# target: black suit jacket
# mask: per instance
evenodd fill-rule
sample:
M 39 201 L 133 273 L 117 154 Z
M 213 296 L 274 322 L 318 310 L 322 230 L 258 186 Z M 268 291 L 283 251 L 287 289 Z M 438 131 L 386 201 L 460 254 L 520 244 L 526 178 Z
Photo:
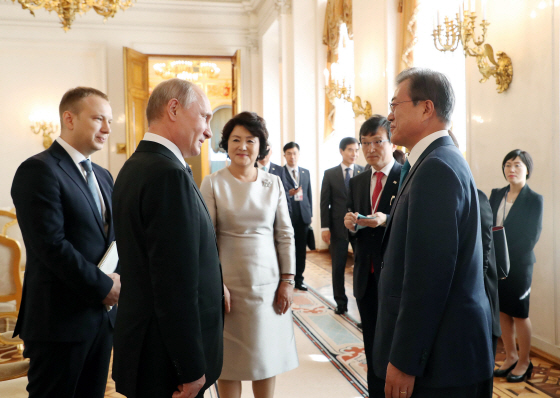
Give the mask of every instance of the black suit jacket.
M 348 198 L 348 194 L 344 182 L 344 173 L 341 166 L 339 165 L 325 171 L 322 184 L 320 200 L 321 222 L 321 228 L 329 228 L 331 234 L 331 238 L 348 240 L 348 231 L 344 225 L 344 218 L 348 210 L 347 206 Z M 357 177 L 363 170 L 363 166 L 354 165 L 354 172 L 353 177 Z
M 14 334 L 26 341 L 56 341 L 60 342 L 83 341 L 96 335 L 100 327 L 105 307 L 102 302 L 111 290 L 113 281 L 96 267 L 114 238 L 111 216 L 111 198 L 113 187 L 113 179 L 109 172 L 96 164 L 92 165 L 107 210 L 108 234 L 104 232 L 103 222 L 85 179 L 70 156 L 56 140 L 49 149 L 28 159 L 20 165 L 14 177 L 11 192 L 27 252 L 27 259 L 21 306 Z M 116 306 L 109 314 L 111 321 L 116 316 Z
M 371 267 L 372 261 L 374 266 L 374 273 L 377 278 L 380 276 L 382 259 L 381 254 L 381 244 L 386 227 L 378 227 L 376 228 L 365 228 L 361 229 L 356 232 L 356 244 L 354 273 L 353 287 L 354 295 L 358 301 L 363 297 L 367 288 L 369 278 L 371 274 Z M 357 212 L 366 216 L 371 214 L 371 200 L 370 193 L 372 170 L 371 167 L 369 171 L 364 172 L 350 180 L 350 189 L 347 207 L 348 211 Z M 398 190 L 398 185 L 402 166 L 397 162 L 395 162 L 388 176 L 379 200 L 378 211 L 387 214 L 389 221 L 391 207 Z
M 542 228 L 543 206 L 543 197 L 530 189 L 527 183 L 522 189 L 510 210 L 504 222 L 504 227 L 507 239 L 510 262 L 524 265 L 536 263 L 536 258 L 534 254 L 534 247 L 539 239 Z M 493 211 L 493 221 L 495 226 L 498 209 L 508 187 L 498 189 L 493 189 L 489 200 Z
M 479 208 L 476 187 L 468 165 L 449 137 L 443 137 L 436 140 L 424 151 L 407 176 L 394 202 L 382 245 L 383 267 L 379 282 L 379 303 L 374 345 L 374 371 L 377 376 L 385 379 L 387 366 L 389 362 L 405 373 L 416 376 L 415 385 L 436 388 L 467 386 L 491 378 L 493 369 L 493 361 L 491 337 L 491 317 L 489 303 L 484 290 Z
M 289 207 L 292 224 L 310 224 L 312 215 L 312 195 L 309 170 L 299 167 L 299 184 L 302 188 L 303 194 L 303 201 L 295 201 L 293 196 L 288 195 L 289 190 L 295 188 L 295 183 L 286 166 L 284 166 L 281 178 L 289 199 Z
M 223 354 L 223 294 L 221 272 L 213 224 L 201 195 L 192 177 L 171 151 L 156 142 L 142 141 L 135 152 L 123 166 L 116 181 L 113 201 L 115 232 L 120 258 L 122 287 L 114 336 L 114 353 L 113 374 L 118 392 L 132 396 L 136 388 L 139 368 L 170 365 L 165 363 L 142 363 L 140 359 L 147 345 L 160 344 L 167 355 L 163 355 L 176 371 L 176 385 L 194 381 L 205 375 L 207 388 L 217 379 L 221 371 Z
M 500 318 L 499 311 L 498 279 L 492 228 L 494 226 L 492 209 L 486 195 L 481 190 L 477 190 L 480 210 L 481 228 L 481 233 L 483 249 L 483 263 L 485 291 L 489 300 L 492 316 L 492 334 L 497 337 L 501 336 Z
M 283 177 L 284 169 L 283 167 L 278 165 L 271 162 L 270 163 L 270 169 L 267 171 L 270 173 L 279 176 L 282 181 L 283 181 Z M 288 193 L 286 190 L 287 204 L 290 215 L 292 211 L 291 206 L 290 198 Z

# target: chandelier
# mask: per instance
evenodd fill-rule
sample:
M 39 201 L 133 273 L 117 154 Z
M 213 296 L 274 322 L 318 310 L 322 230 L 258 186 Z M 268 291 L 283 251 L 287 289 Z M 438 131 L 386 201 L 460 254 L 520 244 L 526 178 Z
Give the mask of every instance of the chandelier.
M 50 12 L 55 11 L 58 15 L 65 31 L 69 30 L 75 18 L 76 13 L 82 15 L 93 8 L 96 13 L 104 17 L 104 22 L 109 17 L 113 17 L 119 9 L 124 10 L 132 6 L 132 0 L 17 0 L 21 5 L 23 9 L 28 9 L 33 16 L 35 10 L 42 8 Z M 16 0 L 12 0 L 14 3 Z
M 220 72 L 220 68 L 215 63 L 194 61 L 184 61 L 180 60 L 178 61 L 172 61 L 168 63 L 156 63 L 153 67 L 156 75 L 160 76 L 164 79 L 169 79 L 175 77 L 193 82 L 202 77 L 213 79 L 217 78 Z

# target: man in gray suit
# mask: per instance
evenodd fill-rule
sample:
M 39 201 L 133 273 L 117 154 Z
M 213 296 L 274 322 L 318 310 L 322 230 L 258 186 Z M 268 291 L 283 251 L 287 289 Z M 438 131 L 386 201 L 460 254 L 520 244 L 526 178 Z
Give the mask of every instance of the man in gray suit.
M 342 139 L 339 145 L 339 149 L 343 163 L 325 171 L 322 185 L 320 203 L 321 216 L 322 238 L 325 243 L 330 244 L 330 250 L 332 262 L 332 281 L 334 298 L 337 305 L 335 313 L 341 315 L 347 312 L 348 299 L 345 293 L 344 280 L 344 275 L 348 251 L 349 237 L 348 232 L 344 224 L 344 218 L 347 212 L 347 204 L 350 179 L 363 171 L 363 167 L 355 164 L 359 156 L 359 141 L 351 136 Z M 354 248 L 354 238 L 350 242 Z

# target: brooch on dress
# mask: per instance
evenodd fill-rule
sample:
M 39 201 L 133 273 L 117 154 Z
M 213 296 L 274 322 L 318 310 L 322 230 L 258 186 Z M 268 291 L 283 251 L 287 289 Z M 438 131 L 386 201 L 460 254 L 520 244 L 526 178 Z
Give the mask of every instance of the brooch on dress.
M 266 179 L 265 178 L 262 182 L 263 187 L 269 188 L 272 184 L 272 182 L 270 180 Z

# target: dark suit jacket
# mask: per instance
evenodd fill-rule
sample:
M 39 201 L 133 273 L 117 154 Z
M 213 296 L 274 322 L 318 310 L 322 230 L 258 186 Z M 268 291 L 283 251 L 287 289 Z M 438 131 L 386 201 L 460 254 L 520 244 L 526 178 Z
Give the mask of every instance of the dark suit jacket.
M 149 345 L 160 344 L 176 372 L 176 385 L 194 381 L 206 375 L 206 387 L 215 382 L 221 372 L 223 353 L 223 294 L 221 272 L 213 224 L 201 195 L 192 177 L 171 151 L 156 142 L 142 141 L 121 170 L 117 179 L 113 198 L 115 231 L 120 258 L 122 285 L 114 337 L 113 377 L 118 391 L 126 395 L 134 395 L 140 366 L 166 366 L 164 363 L 140 363 L 146 341 Z
M 321 228 L 329 228 L 331 234 L 331 238 L 348 240 L 348 231 L 344 225 L 344 218 L 348 210 L 347 206 L 348 198 L 348 194 L 344 182 L 344 173 L 341 166 L 339 165 L 325 171 L 322 183 L 320 202 L 321 220 Z M 354 165 L 354 173 L 353 177 L 357 177 L 363 170 L 363 166 Z
M 504 223 L 504 228 L 506 232 L 510 262 L 523 265 L 534 264 L 536 260 L 533 249 L 539 239 L 542 228 L 543 206 L 543 197 L 530 189 L 527 183 L 519 194 L 509 212 Z M 493 212 L 493 221 L 495 226 L 498 209 L 508 187 L 498 189 L 493 189 L 490 198 L 490 202 Z
M 283 167 L 278 165 L 271 162 L 270 163 L 270 169 L 267 171 L 270 173 L 279 176 L 283 182 L 283 175 L 284 169 Z M 286 190 L 287 204 L 290 215 L 292 211 L 291 206 L 290 198 L 288 193 Z
M 81 341 L 92 338 L 99 330 L 105 309 L 102 302 L 111 290 L 113 281 L 96 267 L 114 238 L 112 222 L 111 198 L 114 180 L 108 171 L 95 164 L 93 170 L 99 185 L 107 211 L 109 229 L 106 237 L 102 220 L 85 179 L 66 150 L 55 141 L 49 149 L 30 158 L 21 164 L 14 177 L 11 192 L 27 252 L 27 259 L 22 301 L 17 324 L 14 333 L 26 341 L 56 341 L 60 342 Z M 116 314 L 116 307 L 109 313 L 111 321 Z
M 389 362 L 405 373 L 416 376 L 415 386 L 438 388 L 466 386 L 486 380 L 492 376 L 493 366 L 490 307 L 484 288 L 479 209 L 476 187 L 468 165 L 449 137 L 443 137 L 434 141 L 422 154 L 410 171 L 394 201 L 382 246 L 383 266 L 379 282 L 379 303 L 374 345 L 374 371 L 377 376 L 385 379 L 387 366 Z
M 356 232 L 356 245 L 353 288 L 356 299 L 360 300 L 365 294 L 371 272 L 371 267 L 372 261 L 374 266 L 374 274 L 379 277 L 381 270 L 382 257 L 381 256 L 381 244 L 386 227 L 378 227 L 376 228 L 363 228 Z M 363 215 L 367 215 L 371 214 L 371 201 L 370 192 L 372 169 L 358 175 L 350 180 L 350 191 L 347 206 L 347 210 L 353 212 L 357 212 Z M 402 166 L 396 161 L 388 176 L 379 200 L 378 211 L 385 213 L 388 217 L 387 223 L 388 223 L 390 210 L 398 191 L 398 185 Z
M 289 196 L 289 203 L 291 208 L 290 213 L 292 224 L 297 223 L 302 224 L 310 224 L 312 215 L 312 195 L 309 170 L 299 167 L 299 184 L 302 188 L 303 194 L 303 201 L 295 201 L 293 196 Z M 284 166 L 282 176 L 281 176 L 284 187 L 287 193 L 291 189 L 295 188 L 295 184 L 293 179 L 290 175 L 286 166 Z
M 497 337 L 501 337 L 500 317 L 499 312 L 498 279 L 492 228 L 494 224 L 492 209 L 487 197 L 481 190 L 477 190 L 480 210 L 481 228 L 481 233 L 483 249 L 483 263 L 485 291 L 489 300 L 492 316 L 492 334 Z

